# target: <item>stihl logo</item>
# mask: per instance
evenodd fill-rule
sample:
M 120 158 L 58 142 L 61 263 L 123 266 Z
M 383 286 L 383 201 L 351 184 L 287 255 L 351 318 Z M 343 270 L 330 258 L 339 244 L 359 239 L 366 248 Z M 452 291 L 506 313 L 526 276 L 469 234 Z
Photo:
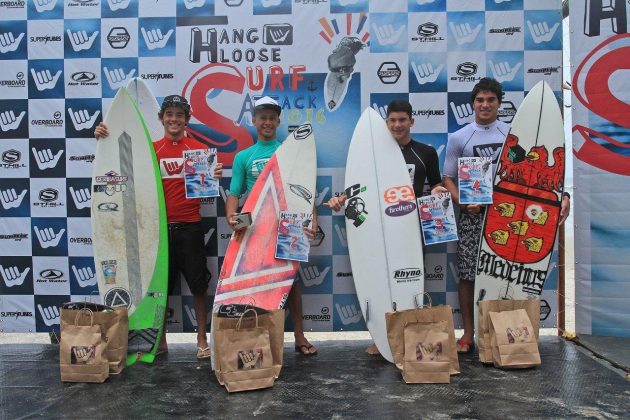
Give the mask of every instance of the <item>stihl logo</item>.
M 162 178 L 176 177 L 183 176 L 183 159 L 179 158 L 171 158 L 169 159 L 162 159 L 160 163 L 161 172 Z

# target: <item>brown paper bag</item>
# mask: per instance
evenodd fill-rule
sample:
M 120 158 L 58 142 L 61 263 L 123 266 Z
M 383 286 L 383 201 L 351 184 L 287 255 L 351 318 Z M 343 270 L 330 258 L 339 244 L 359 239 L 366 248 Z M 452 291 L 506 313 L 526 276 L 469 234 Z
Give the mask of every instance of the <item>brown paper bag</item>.
M 460 373 L 457 351 L 455 344 L 455 339 L 454 326 L 451 306 L 447 305 L 440 305 L 438 306 L 426 307 L 393 312 L 386 313 L 386 325 L 389 343 L 396 366 L 403 371 L 404 353 L 404 325 L 419 322 L 430 323 L 446 321 L 446 331 L 449 336 L 449 344 L 447 353 L 450 364 L 450 374 L 455 375 Z
M 407 324 L 404 328 L 404 357 L 402 375 L 405 383 L 450 383 L 450 362 L 448 354 L 449 338 L 446 321 L 431 323 L 415 323 Z
M 495 367 L 508 368 L 526 368 L 541 365 L 541 360 L 536 337 L 528 313 L 523 309 L 513 310 L 515 311 L 489 312 L 490 324 L 490 333 L 493 359 Z
M 258 323 L 252 328 L 244 328 L 242 324 L 245 315 L 249 312 L 254 313 L 256 322 L 259 318 L 254 309 L 248 309 L 240 317 L 235 328 L 215 331 L 215 355 L 217 359 L 215 363 L 215 371 L 220 383 L 225 385 L 228 392 L 251 390 L 269 387 L 273 385 L 275 379 L 273 367 L 273 360 L 268 329 L 261 327 Z
M 109 364 L 105 353 L 107 344 L 102 338 L 101 326 L 92 324 L 93 314 L 89 309 L 83 309 L 76 314 L 74 324 L 64 326 L 61 331 L 60 350 L 60 370 L 62 382 L 89 382 L 102 383 L 109 377 Z M 89 319 L 89 325 L 79 325 L 79 318 L 85 318 Z
M 493 363 L 492 349 L 490 339 L 490 325 L 489 312 L 496 312 L 509 311 L 519 309 L 524 309 L 529 316 L 536 339 L 538 339 L 540 320 L 540 299 L 526 299 L 524 300 L 485 300 L 479 302 L 479 312 L 477 334 L 477 339 L 479 358 L 482 363 L 491 364 Z
M 278 379 L 283 363 L 285 310 L 275 310 L 262 314 L 258 314 L 257 318 L 258 326 L 268 330 L 273 363 L 272 366 L 275 378 Z M 216 351 L 216 332 L 228 329 L 235 329 L 240 317 L 235 317 L 231 318 L 225 317 L 219 317 L 217 313 L 213 313 L 212 319 L 214 332 L 213 343 L 215 347 L 215 373 L 219 382 L 223 385 L 220 375 L 221 369 L 217 362 Z M 255 325 L 256 319 L 253 315 L 252 317 L 244 317 L 242 322 L 244 326 L 251 326 Z M 248 315 L 254 313 L 250 311 Z
M 109 362 L 110 374 L 120 374 L 125 367 L 128 347 L 128 329 L 129 325 L 127 308 L 121 307 L 114 307 L 111 312 L 103 311 L 93 311 L 92 321 L 94 325 L 100 326 L 103 333 L 103 338 L 107 343 L 107 351 L 106 356 Z M 61 309 L 61 328 L 63 332 L 64 325 L 73 325 L 77 314 L 82 310 Z M 79 325 L 87 325 L 89 318 L 85 317 L 79 317 Z

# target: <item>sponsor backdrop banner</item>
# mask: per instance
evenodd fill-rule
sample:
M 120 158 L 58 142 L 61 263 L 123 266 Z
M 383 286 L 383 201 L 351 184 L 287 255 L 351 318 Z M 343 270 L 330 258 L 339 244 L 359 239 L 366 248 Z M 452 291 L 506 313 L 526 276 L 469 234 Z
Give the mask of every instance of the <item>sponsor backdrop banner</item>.
M 394 98 L 408 99 L 414 107 L 414 138 L 434 146 L 443 162 L 448 135 L 473 119 L 469 91 L 482 76 L 493 76 L 503 83 L 506 93 L 499 118 L 509 123 L 526 92 L 541 78 L 560 91 L 561 47 L 560 0 L 171 0 L 149 1 L 121 0 L 17 0 L 0 2 L 0 331 L 49 331 L 59 329 L 59 304 L 71 300 L 98 299 L 90 224 L 90 179 L 95 147 L 93 131 L 108 110 L 117 89 L 136 76 L 146 81 L 159 99 L 176 92 L 191 100 L 193 114 L 188 133 L 218 150 L 218 159 L 229 168 L 236 153 L 254 143 L 255 133 L 250 121 L 253 102 L 261 94 L 276 97 L 283 109 L 279 138 L 304 121 L 313 122 L 318 150 L 317 203 L 323 238 L 312 245 L 310 260 L 300 266 L 298 281 L 302 282 L 305 330 L 364 330 L 349 263 L 343 213 L 334 213 L 320 205 L 343 190 L 345 161 L 353 128 L 363 109 L 370 105 L 384 116 L 387 103 Z M 452 304 L 459 325 L 454 244 L 428 246 L 426 286 L 436 304 Z M 231 232 L 224 219 L 224 198 L 229 187 L 229 169 L 221 183 L 221 197 L 204 200 L 203 211 L 212 294 Z M 196 327 L 191 293 L 183 281 L 170 301 L 169 331 L 193 331 Z M 557 270 L 554 262 L 543 296 L 543 325 L 555 326 Z
M 630 204 L 630 65 L 630 34 L 628 30 L 630 7 L 626 1 L 581 1 L 571 5 L 571 42 L 573 147 L 574 157 L 575 209 L 576 331 L 585 334 L 630 337 L 630 281 L 628 276 L 630 248 L 630 220 L 627 215 Z

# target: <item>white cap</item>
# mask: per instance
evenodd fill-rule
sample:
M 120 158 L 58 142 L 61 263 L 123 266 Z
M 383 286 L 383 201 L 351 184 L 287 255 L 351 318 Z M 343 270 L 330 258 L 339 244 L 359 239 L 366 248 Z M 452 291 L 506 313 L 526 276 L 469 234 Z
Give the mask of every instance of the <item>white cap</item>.
M 255 101 L 254 105 L 256 108 L 259 107 L 264 107 L 265 105 L 271 107 L 277 107 L 279 108 L 277 101 L 272 98 L 268 96 L 264 96 Z
M 272 110 L 280 116 L 281 112 L 281 108 L 278 104 L 276 100 L 268 96 L 265 96 L 255 101 L 254 106 L 254 116 L 257 111 L 266 110 Z

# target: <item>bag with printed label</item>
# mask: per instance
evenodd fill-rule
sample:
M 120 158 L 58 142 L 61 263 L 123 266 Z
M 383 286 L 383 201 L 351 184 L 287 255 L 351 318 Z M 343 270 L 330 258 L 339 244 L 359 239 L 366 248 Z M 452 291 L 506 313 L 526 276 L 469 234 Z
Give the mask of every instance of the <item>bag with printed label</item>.
M 540 355 L 537 343 L 537 338 L 528 314 L 524 309 L 513 310 L 515 311 L 489 312 L 490 324 L 490 332 L 493 360 L 495 367 L 508 368 L 527 368 L 540 365 L 541 361 Z
M 272 387 L 276 378 L 269 330 L 259 324 L 259 316 L 254 308 L 249 308 L 240 316 L 234 328 L 222 328 L 214 331 L 215 349 L 215 373 L 219 382 L 230 392 L 235 392 Z M 256 323 L 251 327 L 245 327 L 244 323 L 248 323 L 253 319 Z M 245 318 L 250 313 L 254 314 L 253 318 Z
M 409 323 L 404 328 L 404 354 L 402 374 L 405 383 L 450 383 L 449 336 L 447 332 L 448 325 L 445 321 L 426 323 Z
M 87 308 L 92 310 L 92 317 L 91 321 L 95 325 L 100 326 L 103 333 L 103 338 L 107 343 L 107 351 L 106 356 L 109 362 L 110 374 L 118 374 L 122 372 L 126 365 L 126 361 L 128 346 L 128 335 L 129 329 L 128 312 L 127 308 L 121 307 L 111 307 L 95 304 L 88 302 L 71 302 L 63 305 L 61 311 L 61 327 L 63 331 L 64 325 L 73 325 L 77 315 L 82 309 Z M 79 317 L 79 325 L 85 325 L 89 320 L 85 317 Z
M 285 312 L 284 310 L 265 310 L 250 305 L 228 304 L 221 307 L 226 309 L 213 314 L 212 324 L 214 332 L 226 329 L 234 329 L 242 315 L 245 315 L 245 311 L 249 308 L 253 309 L 243 319 L 244 326 L 254 326 L 256 319 L 253 315 L 255 311 L 257 316 L 257 321 L 259 326 L 266 329 L 269 333 L 270 343 L 273 360 L 272 366 L 275 378 L 278 378 L 283 364 Z M 212 338 L 212 346 L 216 353 L 215 340 L 214 335 Z M 215 362 L 214 367 L 215 373 L 220 370 Z M 213 356 L 214 361 L 218 360 L 217 356 Z M 221 381 L 217 373 L 217 378 Z
M 460 370 L 457 351 L 455 344 L 455 335 L 451 305 L 444 305 L 432 306 L 429 297 L 429 306 L 385 313 L 388 340 L 396 366 L 403 371 L 405 347 L 404 346 L 404 327 L 408 324 L 421 322 L 422 323 L 434 323 L 444 321 L 446 324 L 446 331 L 449 337 L 449 344 L 446 354 L 450 363 L 450 375 L 460 374 Z
M 490 335 L 490 323 L 489 312 L 495 312 L 510 311 L 520 309 L 524 309 L 528 314 L 536 340 L 538 339 L 540 320 L 540 299 L 522 299 L 520 300 L 484 300 L 479 302 L 479 312 L 477 334 L 477 338 L 479 358 L 482 363 L 489 364 L 494 364 Z
M 70 325 L 66 324 L 61 326 L 60 354 L 60 370 L 62 382 L 86 382 L 103 383 L 109 376 L 109 363 L 106 355 L 107 343 L 103 338 L 101 326 L 93 324 L 93 312 L 88 309 L 83 309 L 76 312 L 74 323 Z M 83 319 L 80 323 L 80 318 L 86 318 L 87 322 Z

